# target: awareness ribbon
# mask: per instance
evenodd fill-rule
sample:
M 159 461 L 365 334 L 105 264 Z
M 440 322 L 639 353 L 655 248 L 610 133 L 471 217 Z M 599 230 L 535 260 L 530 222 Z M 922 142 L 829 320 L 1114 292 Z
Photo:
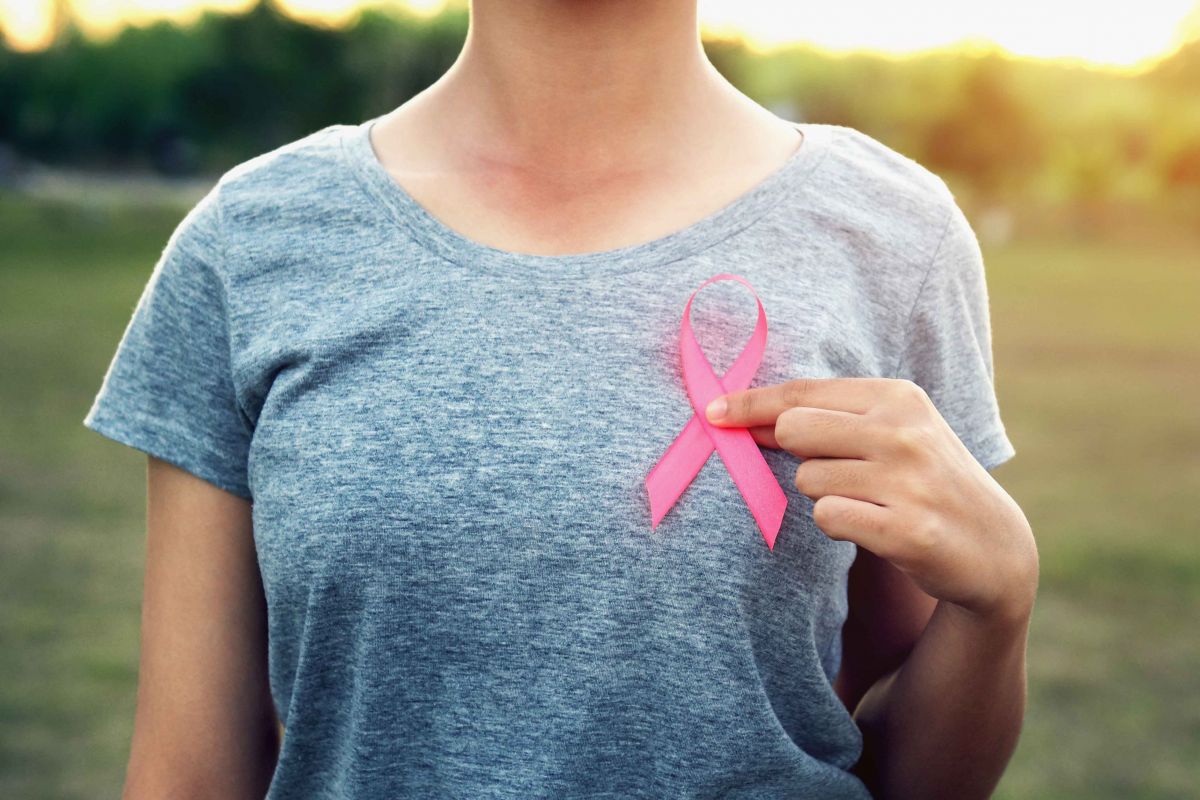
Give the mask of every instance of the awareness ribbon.
M 717 427 L 708 422 L 705 413 L 706 405 L 718 396 L 747 388 L 760 363 L 765 350 L 768 327 L 764 307 L 749 282 L 737 275 L 722 273 L 709 278 L 694 290 L 684 309 L 680 335 L 680 351 L 683 381 L 694 412 L 687 424 L 645 478 L 652 516 L 652 529 L 656 527 L 705 464 L 715 448 L 750 510 L 771 551 L 787 505 L 787 498 L 749 431 L 744 427 Z M 758 308 L 758 319 L 753 333 L 739 356 L 722 377 L 717 377 L 694 335 L 690 320 L 691 305 L 697 293 L 708 284 L 726 279 L 739 281 L 753 292 Z

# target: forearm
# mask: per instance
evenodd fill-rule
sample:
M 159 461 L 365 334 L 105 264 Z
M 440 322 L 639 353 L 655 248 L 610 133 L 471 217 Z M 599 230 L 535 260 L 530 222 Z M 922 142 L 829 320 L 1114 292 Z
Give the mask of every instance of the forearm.
M 1029 616 L 1026 612 L 1004 618 L 986 618 L 942 600 L 936 607 L 922 635 L 901 667 L 875 684 L 855 709 L 855 718 L 864 734 L 864 754 L 855 770 L 878 798 L 954 798 L 960 800 L 989 797 L 1015 748 L 1024 714 L 1026 683 L 1025 655 Z

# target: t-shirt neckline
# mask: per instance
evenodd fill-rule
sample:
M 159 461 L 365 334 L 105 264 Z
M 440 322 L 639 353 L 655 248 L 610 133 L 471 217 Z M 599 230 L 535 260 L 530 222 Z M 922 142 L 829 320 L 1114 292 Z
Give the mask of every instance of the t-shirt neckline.
M 493 272 L 539 279 L 575 278 L 599 274 L 616 274 L 647 269 L 687 257 L 718 243 L 752 225 L 769 210 L 785 201 L 820 163 L 827 152 L 834 126 L 788 120 L 802 135 L 801 144 L 784 163 L 729 203 L 695 222 L 651 240 L 598 251 L 571 254 L 547 255 L 504 250 L 475 240 L 455 230 L 433 215 L 387 172 L 377 156 L 369 138 L 370 128 L 383 114 L 345 127 L 341 151 L 366 190 L 380 202 L 391 216 L 430 250 L 458 264 Z

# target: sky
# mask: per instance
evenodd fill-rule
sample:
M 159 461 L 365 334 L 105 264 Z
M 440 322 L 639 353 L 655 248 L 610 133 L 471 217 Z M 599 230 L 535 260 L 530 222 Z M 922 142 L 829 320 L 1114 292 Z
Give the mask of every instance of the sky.
M 1123 3 L 1101 3 L 1094 0 L 1007 0 L 988 2 L 956 0 L 841 0 L 819 3 L 797 0 L 698 0 L 702 26 L 708 32 L 740 34 L 757 47 L 799 42 L 831 51 L 869 51 L 901 56 L 933 49 L 981 44 L 996 46 L 1015 56 L 1064 60 L 1104 68 L 1140 69 L 1175 49 L 1186 36 L 1200 35 L 1200 2 L 1196 0 L 1140 0 Z M 235 11 L 248 7 L 253 0 L 0 0 L 0 26 L 12 46 L 34 48 L 46 40 L 54 2 L 69 3 L 90 33 L 104 37 L 128 22 L 139 24 L 161 16 L 187 23 L 204 8 Z M 406 5 L 420 11 L 435 11 L 443 0 L 280 0 L 298 18 L 337 24 L 348 21 L 358 8 L 368 5 Z

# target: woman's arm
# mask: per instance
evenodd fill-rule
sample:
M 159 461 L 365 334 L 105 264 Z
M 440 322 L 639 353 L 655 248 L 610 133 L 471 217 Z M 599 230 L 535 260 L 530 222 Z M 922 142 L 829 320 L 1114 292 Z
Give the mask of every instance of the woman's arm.
M 848 575 L 848 614 L 843 626 L 841 667 L 834 683 L 835 690 L 849 711 L 853 712 L 869 689 L 882 678 L 900 667 L 913 650 L 933 612 L 936 601 L 918 588 L 908 576 L 866 549 L 859 548 Z
M 843 660 L 835 686 L 864 733 L 864 753 L 854 770 L 877 797 L 964 798 L 989 797 L 1015 749 L 1025 705 L 1025 642 L 1028 614 L 1009 620 L 988 620 L 926 595 L 901 571 L 861 548 L 849 575 L 850 612 L 843 633 Z
M 782 448 L 802 458 L 794 479 L 797 489 L 814 500 L 812 514 L 816 526 L 832 539 L 854 542 L 909 580 L 866 560 L 858 572 L 859 597 L 850 601 L 855 618 L 846 676 L 839 678 L 839 695 L 852 708 L 865 737 L 861 775 L 879 798 L 987 798 L 1012 753 L 1024 710 L 1026 632 L 1037 588 L 1038 558 L 1033 533 L 1023 512 L 958 437 L 923 388 L 909 380 L 884 378 L 809 378 L 731 393 L 715 400 L 706 413 L 713 424 L 747 428 L 759 444 Z M 934 601 L 926 623 L 921 622 L 930 602 L 913 593 L 919 590 Z M 905 645 L 917 628 L 922 630 L 910 653 Z M 862 570 L 870 570 L 869 588 L 862 590 Z
M 123 800 L 162 798 L 263 798 L 274 772 L 280 736 L 268 685 L 265 602 L 253 543 L 250 502 L 218 488 L 165 461 L 148 456 L 147 540 L 136 714 Z

